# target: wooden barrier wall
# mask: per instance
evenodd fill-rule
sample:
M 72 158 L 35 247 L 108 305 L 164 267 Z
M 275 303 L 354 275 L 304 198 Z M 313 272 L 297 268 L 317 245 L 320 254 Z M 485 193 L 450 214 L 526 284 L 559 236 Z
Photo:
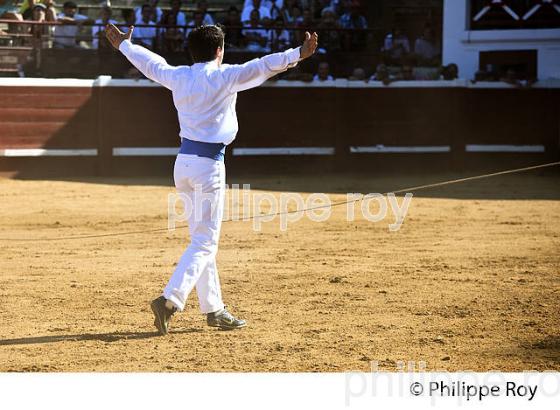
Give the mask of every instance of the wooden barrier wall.
M 289 86 L 281 82 L 240 94 L 238 99 L 239 135 L 228 151 L 228 161 L 242 168 L 244 164 L 260 162 L 272 168 L 289 158 L 296 165 L 303 154 L 342 170 L 351 169 L 358 163 L 372 164 L 382 160 L 398 161 L 404 157 L 418 162 L 440 160 L 459 168 L 477 157 L 486 156 L 493 162 L 507 155 L 527 156 L 542 161 L 558 157 L 560 133 L 560 88 L 523 89 L 430 85 L 425 83 L 417 87 L 320 86 Z M 31 83 L 26 86 L 0 86 L 0 170 L 24 171 L 29 168 L 40 167 L 45 156 L 54 167 L 65 168 L 71 173 L 79 170 L 97 174 L 113 174 L 127 167 L 131 158 L 140 162 L 146 174 L 152 173 L 148 160 L 164 160 L 170 164 L 179 144 L 177 119 L 169 90 L 144 81 L 136 83 L 112 81 L 110 86 L 99 86 L 100 80 L 71 80 L 69 84 L 58 86 Z M 238 156 L 246 156 L 246 161 L 232 160 Z

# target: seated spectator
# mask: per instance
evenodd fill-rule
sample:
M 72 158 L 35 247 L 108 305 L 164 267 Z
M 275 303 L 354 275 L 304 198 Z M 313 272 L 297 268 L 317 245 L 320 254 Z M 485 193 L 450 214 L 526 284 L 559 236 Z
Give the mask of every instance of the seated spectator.
M 281 9 L 284 7 L 285 1 L 283 0 L 265 0 L 261 2 L 262 6 L 266 7 L 270 13 L 270 17 L 272 20 L 276 20 L 276 18 L 280 16 Z M 253 1 L 251 0 L 244 0 L 243 11 L 248 7 L 252 9 L 252 5 Z
M 389 71 L 387 66 L 384 64 L 379 64 L 376 69 L 376 71 L 374 75 L 370 78 L 370 81 L 379 81 L 383 83 L 384 85 L 388 85 L 393 81 L 395 80 L 395 77 L 391 75 Z
M 186 27 L 191 27 L 186 30 L 186 36 L 187 38 L 189 34 L 192 30 L 194 28 L 200 27 L 204 25 L 204 12 L 201 10 L 196 10 L 193 15 L 193 20 L 188 23 Z
M 428 26 L 424 28 L 423 36 L 417 39 L 415 43 L 414 52 L 418 60 L 419 64 L 431 66 L 439 64 L 440 57 L 441 55 L 440 51 L 440 47 L 435 38 L 433 29 Z
M 323 10 L 328 9 L 326 8 L 331 9 L 337 16 L 337 9 L 339 5 L 339 1 L 331 0 L 314 0 L 314 16 L 313 16 L 315 20 L 319 20 L 322 18 L 322 14 Z
M 318 26 L 319 36 L 318 52 L 323 54 L 329 51 L 335 51 L 341 48 L 340 32 L 336 30 L 340 28 L 334 9 L 327 7 L 322 10 L 321 20 Z
M 314 26 L 313 16 L 311 10 L 307 8 L 303 10 L 302 18 L 297 20 L 295 27 L 299 29 L 294 32 L 294 43 L 302 43 L 304 40 L 305 32 L 307 31 L 311 32 L 315 31 Z
M 458 68 L 457 64 L 453 63 L 449 64 L 449 65 L 442 67 L 442 76 L 443 80 L 450 81 L 454 80 L 458 78 Z
M 30 28 L 30 34 L 32 35 L 31 42 L 32 46 L 36 48 L 48 48 L 48 41 L 49 27 L 45 25 L 32 25 Z M 52 21 L 56 21 L 56 16 L 52 8 L 49 9 L 44 3 L 39 3 L 34 5 L 32 9 L 31 20 L 37 22 Z
M 282 17 L 282 14 L 283 0 L 269 0 L 265 1 L 264 5 L 269 8 L 271 19 L 271 20 L 276 21 L 277 18 Z
M 386 60 L 392 63 L 400 63 L 400 60 L 405 57 L 410 53 L 410 43 L 408 39 L 399 27 L 395 27 L 391 33 L 387 35 L 384 41 L 384 45 L 382 50 L 385 55 Z
M 132 9 L 122 9 L 121 12 L 121 16 L 124 22 L 127 26 L 135 25 L 136 23 L 136 18 L 135 11 Z
M 294 27 L 301 19 L 301 6 L 298 0 L 285 0 L 281 9 L 281 14 L 286 24 L 290 27 Z
M 112 11 L 111 7 L 105 6 L 101 8 L 100 17 L 99 19 L 95 20 L 94 24 L 96 24 L 92 26 L 92 39 L 93 37 L 92 46 L 94 49 L 105 48 L 110 48 L 111 46 L 106 38 L 105 33 L 105 28 L 107 24 L 117 24 L 116 20 L 112 19 Z
M 243 30 L 243 34 L 246 40 L 247 44 L 247 50 L 253 52 L 267 52 L 268 50 L 266 46 L 267 44 L 267 38 L 266 31 L 260 21 L 260 15 L 258 9 L 252 9 L 250 16 L 250 21 L 245 24 L 245 28 Z
M 164 13 L 163 19 L 169 23 L 169 19 L 164 16 L 167 14 L 171 14 L 175 16 L 176 26 L 186 26 L 187 22 L 186 13 L 181 11 L 182 4 L 181 0 L 170 0 L 170 10 Z
M 330 74 L 330 67 L 328 62 L 321 62 L 318 67 L 318 70 L 316 75 L 314 76 L 313 81 L 315 82 L 334 81 L 334 79 Z
M 138 25 L 144 19 L 143 14 L 143 8 L 145 4 L 150 5 L 151 14 L 149 17 L 149 21 L 156 23 L 160 21 L 163 15 L 162 9 L 158 7 L 159 0 L 148 0 L 148 2 L 141 6 L 135 8 L 136 21 Z
M 231 6 L 228 11 L 228 13 L 222 24 L 225 26 L 225 46 L 231 49 L 240 49 L 245 47 L 245 39 L 241 28 L 242 24 L 239 11 L 236 6 Z
M 269 38 L 267 47 L 273 52 L 278 52 L 287 50 L 291 46 L 291 42 L 290 35 L 287 30 L 284 29 L 284 22 L 282 17 L 277 17 L 275 23 L 275 27 L 268 32 L 268 36 Z
M 257 10 L 259 13 L 259 19 L 267 19 L 271 19 L 270 10 L 266 7 L 261 4 L 261 0 L 252 0 L 252 3 L 248 7 L 244 7 L 242 14 L 241 19 L 244 24 L 248 23 L 251 19 L 251 15 L 253 10 Z M 259 20 L 259 24 L 261 21 Z
M 208 5 L 207 1 L 198 1 L 197 4 L 197 9 L 203 12 L 203 25 L 214 25 L 214 20 L 212 16 L 208 13 L 207 8 L 208 10 Z
M 160 23 L 162 27 L 160 34 L 160 45 L 162 50 L 166 52 L 180 52 L 184 50 L 184 42 L 185 38 L 183 29 L 178 27 L 178 23 L 177 19 L 181 15 L 171 10 L 169 12 L 165 12 Z
M 18 21 L 23 21 L 23 16 L 19 13 L 14 0 L 0 0 L 0 18 L 2 19 Z M 1 29 L 0 34 L 6 34 Z M 17 30 L 17 26 L 14 26 L 14 30 Z M 10 28 L 9 31 L 13 31 Z
M 416 80 L 416 78 L 414 72 L 414 68 L 411 64 L 407 63 L 405 63 L 402 68 L 400 72 L 396 77 L 397 82 L 398 81 L 412 81 Z
M 157 33 L 154 22 L 152 19 L 154 15 L 154 8 L 149 4 L 144 4 L 141 9 L 141 19 L 136 22 L 137 26 L 135 26 L 132 36 L 132 41 L 137 44 L 141 45 L 147 48 L 152 49 L 154 46 L 154 41 L 156 37 Z
M 362 81 L 367 82 L 366 74 L 364 69 L 362 68 L 355 68 L 352 73 L 352 75 L 347 79 L 350 81 Z
M 18 13 L 22 15 L 24 20 L 33 20 L 33 9 L 35 5 L 40 4 L 45 5 L 47 9 L 50 7 L 54 8 L 54 0 L 24 0 L 21 4 Z M 47 14 L 45 13 L 45 19 Z M 1 5 L 2 0 L 0 0 Z M 56 12 L 55 15 L 56 17 Z
M 72 1 L 68 1 L 63 4 L 63 12 L 57 16 L 57 21 L 63 24 L 55 26 L 54 33 L 53 48 L 78 48 L 80 47 L 77 41 L 77 35 L 81 26 L 86 23 L 91 21 L 88 17 L 77 13 L 77 5 Z
M 340 24 L 341 28 L 359 30 L 368 28 L 368 24 L 366 18 L 361 14 L 359 1 L 350 1 L 347 6 L 347 12 L 340 17 Z M 344 38 L 345 50 L 360 51 L 365 48 L 367 41 L 367 34 L 363 32 L 359 32 L 355 33 L 345 33 Z

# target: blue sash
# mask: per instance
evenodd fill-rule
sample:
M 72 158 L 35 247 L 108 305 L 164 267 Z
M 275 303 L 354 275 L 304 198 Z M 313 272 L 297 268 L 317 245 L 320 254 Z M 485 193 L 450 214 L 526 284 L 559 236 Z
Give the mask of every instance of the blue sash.
M 184 138 L 182 138 L 181 141 L 180 153 L 182 154 L 195 155 L 212 159 L 218 161 L 224 161 L 226 145 L 222 143 L 210 143 L 194 141 Z

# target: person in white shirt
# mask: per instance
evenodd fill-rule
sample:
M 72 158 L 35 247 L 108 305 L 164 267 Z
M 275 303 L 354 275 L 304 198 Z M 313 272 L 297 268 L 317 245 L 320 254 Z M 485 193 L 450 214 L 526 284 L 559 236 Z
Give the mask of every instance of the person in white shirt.
M 136 27 L 132 37 L 135 43 L 142 45 L 149 48 L 153 48 L 155 39 L 157 34 L 155 23 L 151 19 L 153 9 L 151 5 L 145 3 L 142 7 L 142 18 L 136 23 L 140 25 L 144 25 L 147 27 Z
M 268 52 L 271 50 L 267 47 L 268 39 L 268 32 L 260 22 L 260 17 L 258 9 L 252 9 L 251 14 L 250 21 L 245 24 L 242 33 L 247 43 L 246 50 L 252 52 Z
M 156 24 L 160 21 L 163 15 L 162 9 L 158 6 L 159 0 L 150 0 L 144 4 L 148 4 L 152 7 L 151 10 L 150 20 Z M 142 12 L 144 5 L 137 7 L 134 10 L 137 23 L 143 19 Z
M 99 40 L 105 41 L 103 45 L 107 45 L 104 30 L 107 24 L 117 24 L 116 20 L 111 18 L 112 14 L 112 10 L 109 6 L 105 6 L 101 8 L 101 15 L 99 19 L 95 20 L 94 24 L 92 27 L 92 48 L 97 49 L 99 48 Z
M 177 189 L 186 198 L 185 205 L 190 213 L 188 220 L 191 242 L 182 256 L 162 295 L 151 302 L 157 328 L 161 335 L 168 333 L 170 317 L 178 310 L 183 311 L 188 294 L 196 287 L 201 310 L 206 316 L 208 325 L 225 329 L 236 329 L 246 326 L 246 322 L 235 317 L 225 309 L 221 294 L 216 259 L 224 206 L 225 188 L 225 174 L 224 155 L 226 146 L 234 140 L 238 130 L 235 107 L 238 92 L 257 87 L 273 76 L 296 66 L 298 62 L 313 55 L 317 47 L 318 35 L 307 33 L 301 47 L 255 59 L 241 65 L 223 64 L 224 50 L 224 33 L 219 26 L 202 26 L 193 30 L 188 37 L 189 51 L 195 64 L 191 66 L 171 66 L 160 56 L 140 46 L 131 44 L 133 27 L 125 34 L 112 24 L 107 27 L 107 36 L 112 45 L 123 53 L 126 58 L 148 78 L 171 90 L 180 126 L 181 148 L 175 163 L 174 178 Z
M 197 28 L 202 26 L 205 25 L 204 20 L 204 15 L 203 11 L 199 10 L 195 10 L 193 17 L 193 20 L 189 22 L 187 26 L 189 27 L 186 32 L 186 36 L 188 37 L 188 35 L 192 32 L 194 28 Z
M 409 41 L 400 28 L 396 27 L 391 33 L 387 35 L 384 41 L 383 51 L 388 59 L 396 61 L 409 54 L 411 50 Z
M 414 53 L 415 53 L 418 59 L 420 64 L 433 65 L 439 63 L 440 47 L 435 38 L 434 32 L 431 27 L 428 26 L 424 28 L 423 36 L 419 38 L 415 41 Z
M 278 17 L 275 21 L 275 28 L 268 30 L 268 40 L 267 49 L 274 51 L 283 51 L 289 48 L 291 43 L 291 39 L 290 35 L 288 31 L 284 29 L 285 24 L 282 17 Z
M 54 31 L 54 36 L 53 47 L 58 48 L 79 48 L 76 37 L 81 26 L 86 23 L 91 21 L 88 17 L 77 13 L 77 6 L 73 1 L 68 1 L 63 4 L 63 12 L 57 16 L 57 21 L 63 24 L 55 26 Z
M 186 13 L 181 11 L 181 8 L 182 4 L 181 0 L 172 0 L 170 4 L 171 6 L 171 10 L 169 10 L 177 16 L 176 20 L 178 26 L 186 26 L 187 24 L 187 18 Z
M 315 82 L 334 81 L 334 79 L 332 75 L 330 75 L 330 67 L 328 62 L 321 62 L 318 67 L 318 70 L 316 75 L 314 76 L 313 81 Z
M 261 4 L 261 0 L 252 0 L 252 3 L 248 7 L 244 7 L 241 17 L 241 21 L 244 23 L 248 23 L 250 20 L 252 11 L 256 9 L 259 13 L 260 19 L 262 20 L 267 19 L 271 19 L 270 9 L 266 7 Z
M 207 1 L 198 1 L 197 4 L 197 9 L 203 12 L 203 19 L 204 25 L 213 25 L 215 24 L 214 19 L 211 15 L 207 10 L 208 9 L 208 5 Z

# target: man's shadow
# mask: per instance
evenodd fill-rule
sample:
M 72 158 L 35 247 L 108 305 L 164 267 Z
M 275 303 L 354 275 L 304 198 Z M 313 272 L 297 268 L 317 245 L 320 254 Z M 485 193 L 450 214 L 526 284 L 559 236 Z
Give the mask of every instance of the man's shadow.
M 160 333 L 153 331 L 155 332 L 121 332 L 103 333 L 97 334 L 89 333 L 74 335 L 54 335 L 30 337 L 11 339 L 6 339 L 0 340 L 0 346 L 21 345 L 35 344 L 52 343 L 68 341 L 93 341 L 114 342 L 122 340 L 136 340 L 147 339 L 157 337 L 161 337 Z M 201 332 L 203 329 L 177 329 L 172 332 L 172 334 L 183 334 Z

